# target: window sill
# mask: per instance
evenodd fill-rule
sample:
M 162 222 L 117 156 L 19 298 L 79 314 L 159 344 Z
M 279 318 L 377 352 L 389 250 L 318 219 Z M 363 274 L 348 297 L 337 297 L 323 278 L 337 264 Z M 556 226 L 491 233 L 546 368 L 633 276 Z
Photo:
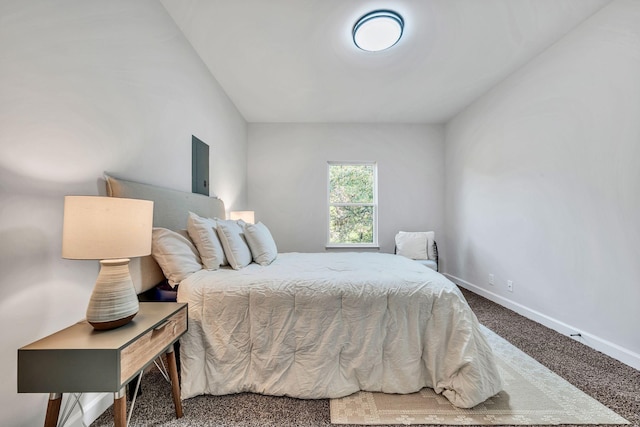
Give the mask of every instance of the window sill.
M 340 245 L 326 245 L 325 248 L 327 250 L 332 249 L 330 250 L 337 249 L 367 249 L 378 250 L 380 249 L 379 245 L 372 244 L 368 245 L 356 244 L 351 245 L 347 244 L 344 244 Z

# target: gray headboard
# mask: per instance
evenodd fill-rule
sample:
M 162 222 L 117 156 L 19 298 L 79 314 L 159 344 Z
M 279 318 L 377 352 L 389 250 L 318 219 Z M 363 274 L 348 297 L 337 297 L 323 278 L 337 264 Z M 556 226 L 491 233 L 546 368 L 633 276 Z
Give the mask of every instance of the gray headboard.
M 117 197 L 150 200 L 154 202 L 153 223 L 154 227 L 161 227 L 176 230 L 186 229 L 188 213 L 190 211 L 204 217 L 215 218 L 225 218 L 225 209 L 223 201 L 217 198 L 149 185 L 105 175 L 107 195 L 111 197 Z M 130 263 L 131 275 L 137 292 L 141 293 L 153 287 L 164 279 L 164 275 L 155 261 L 151 256 L 136 259 L 132 259 Z

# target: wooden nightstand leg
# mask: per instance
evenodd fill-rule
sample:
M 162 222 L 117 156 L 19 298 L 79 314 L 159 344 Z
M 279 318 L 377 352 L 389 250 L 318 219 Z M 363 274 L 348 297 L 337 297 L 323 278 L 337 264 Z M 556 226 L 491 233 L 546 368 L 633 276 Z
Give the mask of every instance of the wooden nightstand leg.
M 47 410 L 44 423 L 44 427 L 56 427 L 57 425 L 60 409 L 61 408 L 62 394 L 60 393 L 50 393 L 48 402 L 47 406 Z
M 177 418 L 181 418 L 183 416 L 183 412 L 181 400 L 180 395 L 180 388 L 178 376 L 176 359 L 174 349 L 173 343 L 166 351 L 168 367 L 169 374 L 171 379 L 173 399 Z
M 126 403 L 126 387 L 124 387 L 118 392 L 114 393 L 114 404 L 113 408 L 114 412 L 114 427 L 126 427 L 127 422 Z

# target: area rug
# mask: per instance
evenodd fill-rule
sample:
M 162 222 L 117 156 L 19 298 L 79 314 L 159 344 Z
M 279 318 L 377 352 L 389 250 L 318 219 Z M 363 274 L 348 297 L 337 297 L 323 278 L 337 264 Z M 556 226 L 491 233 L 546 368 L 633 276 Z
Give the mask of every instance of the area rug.
M 346 397 L 330 400 L 331 424 L 358 424 L 367 425 L 396 424 L 493 425 L 497 424 L 522 425 L 595 424 L 629 424 L 628 421 L 581 391 L 487 328 L 482 328 L 494 351 L 503 379 L 504 391 L 471 409 L 456 408 L 445 398 L 426 388 L 417 393 L 406 395 L 397 395 L 367 392 L 359 392 Z

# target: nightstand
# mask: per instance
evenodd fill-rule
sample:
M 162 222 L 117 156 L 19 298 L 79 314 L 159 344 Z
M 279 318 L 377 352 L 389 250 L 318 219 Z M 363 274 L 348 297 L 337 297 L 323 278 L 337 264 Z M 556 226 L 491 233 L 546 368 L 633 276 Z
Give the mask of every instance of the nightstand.
M 138 314 L 130 323 L 119 328 L 106 331 L 98 331 L 85 321 L 80 322 L 18 350 L 18 393 L 50 393 L 44 427 L 55 427 L 58 420 L 63 393 L 114 392 L 114 418 L 116 427 L 124 427 L 127 423 L 125 386 L 158 357 L 166 352 L 176 417 L 183 417 L 174 344 L 187 330 L 187 303 L 172 303 L 142 302 Z

